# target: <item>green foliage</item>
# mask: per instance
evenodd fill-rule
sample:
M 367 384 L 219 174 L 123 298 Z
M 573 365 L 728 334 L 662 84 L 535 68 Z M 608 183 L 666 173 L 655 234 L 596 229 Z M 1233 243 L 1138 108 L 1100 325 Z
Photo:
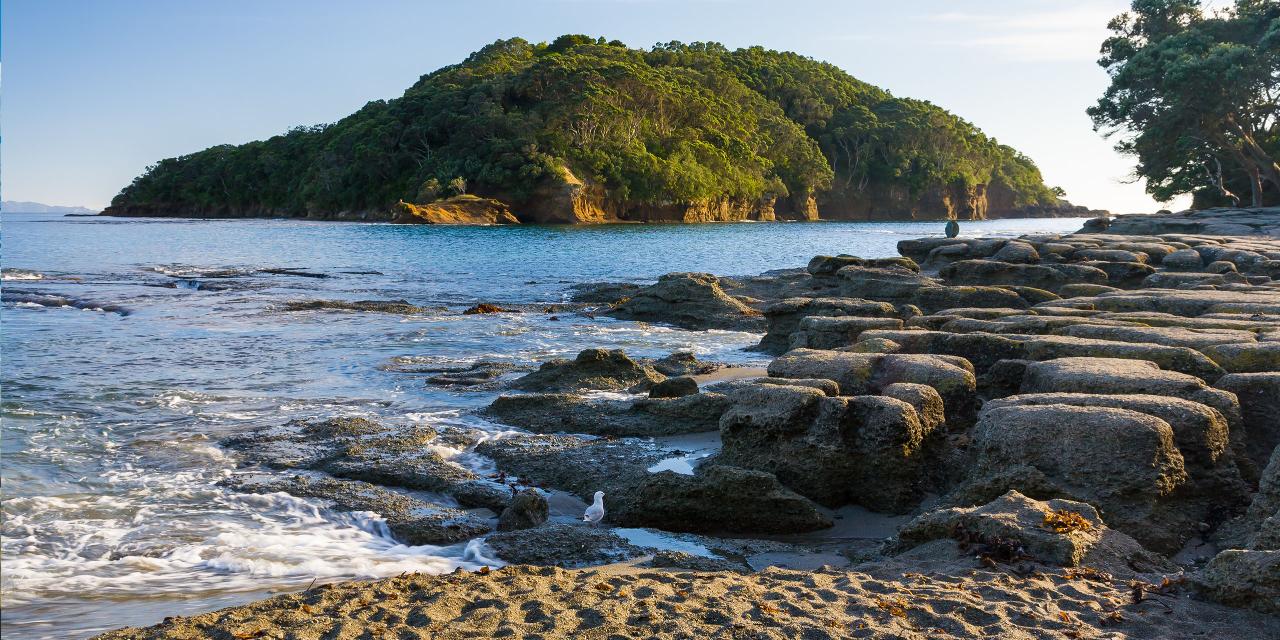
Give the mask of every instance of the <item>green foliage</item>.
M 1109 25 L 1114 34 L 1103 43 L 1100 63 L 1112 77 L 1110 86 L 1089 113 L 1098 129 L 1109 135 L 1121 134 L 1116 148 L 1137 158 L 1136 176 L 1147 179 L 1147 190 L 1160 201 L 1192 191 L 1201 204 L 1223 204 L 1242 198 L 1257 205 L 1280 200 L 1280 123 L 1280 4 L 1272 0 L 1236 0 L 1235 5 L 1207 16 L 1197 0 L 1133 0 L 1131 11 L 1116 17 Z
M 874 194 L 895 190 L 918 196 L 929 191 L 990 185 L 1008 189 L 1017 205 L 1054 202 L 1032 161 L 987 137 L 969 123 L 927 102 L 897 98 L 834 67 L 796 54 L 753 48 L 731 51 L 717 43 L 667 43 L 646 51 L 581 35 L 565 35 L 548 44 L 532 44 L 518 38 L 494 42 L 456 64 L 425 75 L 398 99 L 371 102 L 354 114 L 330 125 L 294 129 L 282 136 L 238 146 L 221 146 L 156 164 L 122 191 L 112 204 L 284 213 L 384 210 L 401 199 L 425 202 L 447 193 L 472 192 L 517 203 L 536 197 L 540 188 L 575 177 L 604 186 L 614 199 L 656 204 L 710 200 Z

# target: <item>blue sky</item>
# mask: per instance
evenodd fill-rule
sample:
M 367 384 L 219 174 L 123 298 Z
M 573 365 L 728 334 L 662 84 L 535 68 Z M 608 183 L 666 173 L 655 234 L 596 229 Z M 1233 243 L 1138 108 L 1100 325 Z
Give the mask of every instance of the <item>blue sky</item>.
M 1106 86 L 1106 74 L 1094 64 L 1108 18 L 1126 9 L 1127 0 L 846 1 L 666 0 L 532 0 L 492 2 L 229 0 L 133 1 L 4 0 L 0 8 L 0 57 L 3 61 L 3 100 L 0 104 L 0 186 L 4 199 L 100 207 L 151 162 L 220 144 L 261 139 L 296 125 L 335 121 L 370 100 L 397 97 L 422 74 L 454 62 L 495 39 L 515 36 L 546 42 L 563 33 L 601 35 L 643 48 L 669 40 L 722 42 L 731 48 L 759 44 L 832 62 L 855 76 L 903 96 L 928 99 L 972 121 L 989 134 L 1025 152 L 1039 164 L 1049 184 L 1063 186 L 1074 203 L 1121 212 L 1157 209 L 1140 184 L 1122 184 L 1133 164 L 1111 150 L 1111 143 L 1094 133 L 1084 112 Z

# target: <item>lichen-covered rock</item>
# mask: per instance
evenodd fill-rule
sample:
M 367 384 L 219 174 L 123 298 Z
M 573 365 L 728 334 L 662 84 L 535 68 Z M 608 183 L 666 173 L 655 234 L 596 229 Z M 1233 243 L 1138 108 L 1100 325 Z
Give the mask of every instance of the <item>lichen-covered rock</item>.
M 1145 327 L 1105 325 L 1095 321 L 1091 323 L 1080 323 L 1055 330 L 1057 334 L 1083 338 L 1187 347 L 1205 352 L 1212 358 L 1214 354 L 1207 348 L 1222 345 L 1253 344 L 1256 340 L 1255 334 L 1251 331 L 1227 329 L 1211 329 L 1176 327 Z M 1274 351 L 1277 367 L 1280 370 L 1280 343 L 1276 343 Z M 1229 371 L 1231 370 L 1215 358 L 1218 363 Z
M 1175 251 L 1164 257 L 1161 263 L 1162 267 L 1171 271 L 1197 271 L 1203 267 L 1203 262 L 1199 252 L 1189 248 Z
M 1199 349 L 1229 373 L 1280 372 L 1280 341 L 1258 342 L 1240 340 L 1230 343 L 1223 342 L 1205 346 Z
M 1188 477 L 1170 425 L 1159 418 L 1127 409 L 1062 405 L 1006 406 L 983 411 L 973 431 L 974 468 L 969 481 L 953 493 L 951 500 L 961 504 L 987 501 L 1011 489 L 1036 498 L 1067 498 L 1095 505 L 1111 525 L 1156 550 L 1166 552 L 1177 550 L 1196 530 L 1197 521 L 1184 512 L 1174 495 Z
M 1247 550 L 1231 549 L 1221 552 L 1210 561 L 1201 572 L 1195 575 L 1195 583 L 1206 597 L 1227 605 L 1250 608 L 1262 612 L 1275 614 L 1280 613 L 1280 551 Z
M 972 423 L 975 407 L 976 380 L 972 366 L 962 358 L 940 355 L 884 354 L 804 349 L 795 349 L 774 360 L 768 367 L 769 376 L 785 378 L 820 378 L 833 380 L 839 384 L 841 395 L 858 395 L 877 393 L 887 385 L 899 382 L 909 382 L 925 384 L 934 388 L 944 400 L 949 428 L 962 428 Z
M 1015 264 L 993 260 L 961 260 L 943 267 L 938 275 L 950 285 L 1019 285 L 1054 291 L 1067 284 L 1076 283 L 1108 284 L 1106 272 L 1096 269 L 1089 270 L 1075 269 L 1076 273 L 1067 273 L 1058 265 Z
M 671 273 L 663 276 L 654 284 L 636 291 L 629 297 L 614 305 L 609 314 L 617 318 L 670 324 L 691 330 L 719 329 L 745 331 L 762 331 L 766 322 L 760 313 L 726 293 L 720 285 L 719 277 L 703 273 Z
M 921 287 L 915 292 L 910 301 L 928 314 L 944 309 L 960 307 L 1023 308 L 1030 306 L 1019 294 L 1008 289 L 994 286 L 936 286 L 932 287 Z
M 837 270 L 836 275 L 840 282 L 841 295 L 845 297 L 889 301 L 910 301 L 915 292 L 922 287 L 940 286 L 938 282 L 913 270 L 895 265 L 883 267 L 870 267 L 851 265 Z
M 1027 264 L 1032 264 L 1040 262 L 1041 258 L 1035 247 L 1029 243 L 1012 239 L 991 256 L 993 260 L 1010 263 Z

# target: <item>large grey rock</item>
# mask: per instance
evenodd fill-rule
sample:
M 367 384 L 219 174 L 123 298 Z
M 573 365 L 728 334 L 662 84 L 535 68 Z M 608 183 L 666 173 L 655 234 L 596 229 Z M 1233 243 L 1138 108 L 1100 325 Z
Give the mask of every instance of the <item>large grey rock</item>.
M 1011 240 L 998 250 L 992 257 L 993 260 L 1010 263 L 1027 264 L 1039 263 L 1041 259 L 1040 255 L 1034 246 L 1026 242 L 1015 240 Z
M 1175 251 L 1166 256 L 1161 263 L 1162 267 L 1171 271 L 1197 271 L 1203 267 L 1203 262 L 1199 252 L 1189 248 Z
M 970 480 L 953 494 L 951 500 L 969 504 L 989 500 L 1011 489 L 1040 499 L 1058 497 L 1086 502 L 1100 509 L 1104 518 L 1114 527 L 1158 551 L 1171 552 L 1196 533 L 1197 520 L 1183 510 L 1174 493 L 1188 480 L 1182 456 L 1175 445 L 1172 427 L 1159 418 L 1127 409 L 1060 405 L 998 407 L 983 412 L 973 430 L 974 466 Z
M 646 389 L 665 378 L 651 367 L 638 363 L 620 350 L 587 349 L 580 352 L 574 360 L 556 359 L 543 363 L 539 369 L 513 381 L 510 385 L 515 389 L 544 392 L 571 392 L 585 390 L 622 390 L 638 386 Z
M 887 385 L 900 382 L 920 383 L 933 387 L 943 399 L 950 429 L 962 428 L 972 423 L 975 407 L 976 378 L 972 366 L 964 358 L 934 355 L 859 353 L 843 351 L 827 351 L 807 349 L 795 349 L 774 360 L 768 367 L 769 376 L 784 378 L 820 378 L 834 380 L 840 387 L 840 393 L 847 396 L 877 393 Z
M 695 330 L 716 329 L 747 331 L 758 331 L 764 328 L 764 320 L 760 313 L 726 293 L 715 276 L 703 273 L 674 273 L 664 275 L 655 284 L 636 291 L 629 297 L 614 305 L 608 314 L 623 319 L 664 323 Z
M 722 462 L 771 472 L 788 487 L 827 506 L 836 506 L 852 502 L 877 510 L 906 511 L 920 500 L 929 473 L 926 449 L 935 433 L 921 419 L 912 405 L 898 399 L 881 396 L 827 397 L 816 389 L 761 384 L 752 388 L 740 388 L 729 395 L 735 403 L 721 420 Z
M 811 316 L 802 319 L 799 324 L 799 330 L 791 335 L 790 348 L 832 349 L 852 345 L 863 331 L 870 329 L 901 329 L 902 321 L 896 318 L 884 318 L 848 316 Z

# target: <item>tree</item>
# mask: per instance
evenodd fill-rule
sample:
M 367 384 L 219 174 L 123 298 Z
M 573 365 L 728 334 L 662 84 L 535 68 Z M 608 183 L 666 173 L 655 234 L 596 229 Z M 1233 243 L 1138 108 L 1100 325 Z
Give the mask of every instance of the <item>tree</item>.
M 467 191 L 467 181 L 461 177 L 455 177 L 448 182 L 448 189 L 455 195 L 464 195 Z
M 1136 157 L 1135 176 L 1147 179 L 1147 191 L 1162 201 L 1182 193 L 1194 193 L 1199 204 L 1238 202 L 1237 193 L 1248 192 L 1254 206 L 1280 201 L 1280 31 L 1280 4 L 1273 0 L 1238 0 L 1229 8 L 1207 15 L 1197 0 L 1133 0 L 1131 11 L 1117 16 L 1108 24 L 1114 35 L 1103 42 L 1099 63 L 1111 76 L 1111 85 L 1089 112 L 1096 129 L 1108 136 L 1119 135 L 1117 150 Z
M 438 179 L 433 177 L 423 182 L 418 191 L 415 201 L 419 204 L 426 204 L 434 201 L 438 198 L 441 191 L 441 186 Z

